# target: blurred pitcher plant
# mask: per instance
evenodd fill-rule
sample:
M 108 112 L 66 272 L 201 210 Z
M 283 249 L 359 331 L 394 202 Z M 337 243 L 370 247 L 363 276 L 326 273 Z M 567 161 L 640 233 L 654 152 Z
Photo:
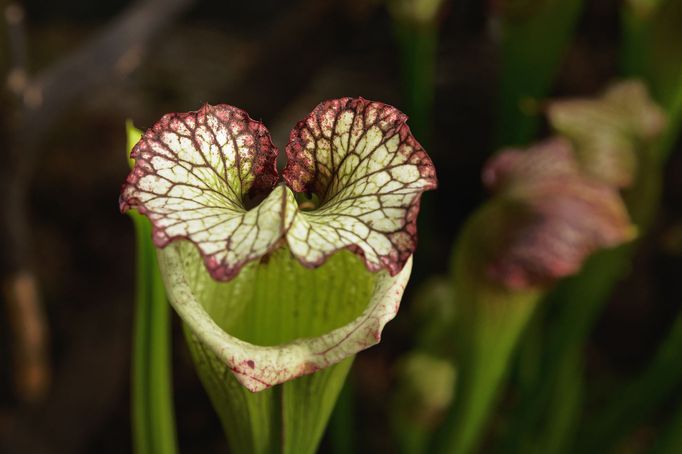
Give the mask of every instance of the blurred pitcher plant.
M 580 167 L 569 142 L 562 138 L 553 138 L 524 149 L 504 149 L 487 163 L 483 172 L 483 182 L 495 195 L 471 217 L 460 234 L 452 260 L 454 299 L 457 308 L 453 337 L 458 375 L 457 388 L 452 408 L 446 417 L 436 441 L 439 453 L 464 453 L 473 451 L 507 370 L 515 346 L 539 302 L 555 282 L 578 271 L 588 256 L 599 249 L 617 246 L 634 238 L 636 232 L 629 219 L 627 211 L 616 189 L 586 174 Z
M 133 209 L 149 218 L 161 273 L 171 303 L 184 322 L 188 340 L 200 377 L 220 417 L 233 452 L 314 452 L 355 354 L 379 341 L 384 325 L 396 315 L 410 273 L 417 240 L 416 222 L 421 193 L 436 187 L 435 171 L 430 158 L 411 134 L 404 114 L 386 104 L 359 99 L 344 98 L 322 102 L 292 130 L 286 150 L 288 161 L 280 179 L 276 165 L 278 153 L 265 126 L 237 108 L 227 105 L 205 105 L 197 112 L 168 114 L 145 132 L 130 154 L 135 164 L 122 189 L 120 205 L 122 211 Z
M 408 398 L 417 399 L 412 408 L 429 408 L 433 417 L 428 420 L 404 413 L 395 413 L 396 437 L 401 440 L 403 452 L 469 453 L 477 451 L 497 396 L 510 369 L 513 354 L 520 339 L 541 302 L 563 288 L 555 284 L 580 272 L 594 253 L 607 249 L 615 250 L 636 238 L 640 229 L 646 226 L 657 192 L 650 187 L 660 181 L 660 176 L 653 174 L 651 150 L 666 124 L 665 113 L 649 98 L 646 88 L 641 82 L 632 80 L 613 84 L 600 98 L 553 101 L 548 104 L 549 120 L 557 135 L 524 149 L 504 149 L 490 159 L 483 169 L 481 180 L 493 196 L 472 215 L 461 231 L 452 256 L 450 279 L 434 279 L 417 294 L 416 307 L 428 307 L 436 314 L 425 324 L 423 313 L 419 318 L 416 348 L 403 357 L 404 362 L 423 357 L 443 365 L 433 369 L 428 387 L 417 388 L 424 379 L 403 367 L 398 370 L 399 384 L 394 402 L 399 405 Z M 528 439 L 533 436 L 523 424 L 534 410 L 524 407 L 519 418 L 511 420 L 511 426 Z M 592 305 L 591 300 L 581 301 L 576 290 L 567 305 Z M 447 395 L 440 391 L 443 380 L 450 381 L 453 392 Z M 562 355 L 547 359 L 563 365 Z M 535 401 L 524 396 L 523 405 Z M 413 389 L 424 389 L 419 396 Z

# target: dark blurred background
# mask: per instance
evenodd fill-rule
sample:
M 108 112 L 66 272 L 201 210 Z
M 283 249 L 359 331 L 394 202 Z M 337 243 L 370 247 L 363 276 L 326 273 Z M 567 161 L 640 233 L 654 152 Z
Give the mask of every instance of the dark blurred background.
M 276 145 L 283 149 L 291 127 L 323 99 L 354 95 L 383 101 L 407 111 L 401 86 L 399 55 L 390 16 L 381 1 L 322 0 L 230 2 L 207 0 L 178 0 L 143 2 L 68 0 L 57 2 L 24 0 L 22 26 L 12 26 L 12 8 L 2 26 L 0 64 L 5 83 L 0 100 L 0 153 L 3 230 L 3 308 L 0 312 L 0 453 L 117 453 L 131 451 L 129 387 L 134 271 L 134 241 L 131 220 L 118 212 L 118 192 L 127 172 L 124 122 L 128 117 L 143 130 L 166 112 L 195 110 L 203 103 L 226 103 L 241 107 L 270 128 Z M 460 225 L 484 197 L 479 171 L 493 149 L 493 104 L 498 66 L 494 30 L 487 1 L 450 0 L 441 13 L 432 133 L 424 142 L 435 163 L 440 181 L 439 190 L 424 195 L 426 209 L 411 290 L 433 274 L 446 272 L 450 251 Z M 588 374 L 604 378 L 631 375 L 647 361 L 682 301 L 682 154 L 674 152 L 666 168 L 663 198 L 654 226 L 641 245 L 628 280 L 621 283 L 593 333 L 588 348 Z M 615 0 L 588 1 L 552 89 L 552 96 L 593 96 L 616 76 L 620 2 Z M 386 328 L 384 342 L 357 357 L 351 378 L 362 404 L 357 406 L 356 435 L 368 452 L 392 452 L 386 401 L 394 379 L 394 360 L 411 346 L 409 316 L 399 317 Z M 175 319 L 174 380 L 179 443 L 183 454 L 227 451 L 220 425 L 198 380 Z M 14 71 L 19 64 L 30 81 L 39 81 L 38 89 L 15 96 L 25 81 Z M 407 293 L 401 314 L 408 313 L 412 293 Z M 126 29 L 111 25 L 124 22 L 132 14 Z M 13 299 L 30 301 L 23 309 Z

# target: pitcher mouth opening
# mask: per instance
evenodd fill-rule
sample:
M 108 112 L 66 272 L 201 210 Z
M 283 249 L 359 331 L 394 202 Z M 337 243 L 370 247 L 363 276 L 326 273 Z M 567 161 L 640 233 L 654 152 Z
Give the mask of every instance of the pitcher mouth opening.
M 318 195 L 314 193 L 295 193 L 295 198 L 301 211 L 312 211 L 317 209 L 321 207 L 321 201 Z
M 190 330 L 193 337 L 200 342 L 228 367 L 240 383 L 252 392 L 257 392 L 335 364 L 379 342 L 384 325 L 396 316 L 404 290 L 410 276 L 412 265 L 411 257 L 397 276 L 392 276 L 385 270 L 377 273 L 366 308 L 350 322 L 316 337 L 298 338 L 278 345 L 264 346 L 245 341 L 230 334 L 220 327 L 197 298 L 190 284 L 190 279 L 183 265 L 184 260 L 178 248 L 179 243 L 175 243 L 157 251 L 160 266 L 170 302 Z

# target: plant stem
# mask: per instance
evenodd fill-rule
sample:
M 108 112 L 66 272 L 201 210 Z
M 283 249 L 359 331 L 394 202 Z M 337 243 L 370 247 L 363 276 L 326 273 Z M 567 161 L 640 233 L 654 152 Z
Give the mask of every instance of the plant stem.
M 358 452 L 357 448 L 354 424 L 355 406 L 354 400 L 355 396 L 352 379 L 347 379 L 340 393 L 331 417 L 328 432 L 334 454 L 350 454 Z
M 512 297 L 496 306 L 482 303 L 480 309 L 461 316 L 473 325 L 465 339 L 460 337 L 461 347 L 458 365 L 459 374 L 454 406 L 446 418 L 443 428 L 437 439 L 437 453 L 465 454 L 474 451 L 507 371 L 510 358 L 520 334 L 527 323 L 537 303 L 537 298 L 530 297 L 516 301 Z
M 519 449 L 526 440 L 533 437 L 537 432 L 541 422 L 558 415 L 553 407 L 546 415 L 550 402 L 557 400 L 556 394 L 565 392 L 560 386 L 562 370 L 566 369 L 566 361 L 575 364 L 572 351 L 582 346 L 611 291 L 616 282 L 627 273 L 627 265 L 633 251 L 632 246 L 623 246 L 616 249 L 599 252 L 588 260 L 579 274 L 560 283 L 546 298 L 546 303 L 560 309 L 552 326 L 551 333 L 545 341 L 545 350 L 541 375 L 534 387 L 533 393 L 522 400 L 522 405 L 515 410 L 515 417 L 510 426 L 505 444 L 506 449 L 512 452 Z
M 401 71 L 406 102 L 406 110 L 410 118 L 410 128 L 424 147 L 428 148 L 432 131 L 432 115 L 435 92 L 435 75 L 437 56 L 438 31 L 435 24 L 415 24 L 395 20 L 395 34 L 400 52 Z
M 455 298 L 458 311 L 455 326 L 457 353 L 456 362 L 458 373 L 454 404 L 435 438 L 435 452 L 451 454 L 466 454 L 475 450 L 494 402 L 507 371 L 511 357 L 521 333 L 528 323 L 542 295 L 541 291 L 506 291 L 493 285 L 480 276 L 476 265 L 480 252 L 476 248 L 476 236 L 482 220 L 487 219 L 485 206 L 467 224 L 462 232 L 455 253 L 453 263 Z
M 562 0 L 547 2 L 529 17 L 514 19 L 503 19 L 501 45 L 501 73 L 497 107 L 496 132 L 496 146 L 524 145 L 534 137 L 539 126 L 538 105 L 548 92 L 568 44 L 572 36 L 574 27 L 583 5 L 583 0 Z
M 680 402 L 668 426 L 659 437 L 654 447 L 653 452 L 655 454 L 676 454 L 682 452 L 682 402 Z
M 137 252 L 137 276 L 136 305 L 134 330 L 132 377 L 133 431 L 133 442 L 137 454 L 172 454 L 177 451 L 172 398 L 170 346 L 170 326 L 169 307 L 156 260 L 155 248 L 151 243 L 151 227 L 147 219 L 136 213 L 131 213 L 135 225 Z
M 561 369 L 555 382 L 555 390 L 552 394 L 552 400 L 550 404 L 552 411 L 552 416 L 545 421 L 544 428 L 539 438 L 539 445 L 534 452 L 548 454 L 564 452 L 565 447 L 572 438 L 577 425 L 582 407 L 583 387 L 583 358 L 581 344 L 573 347 L 571 351 L 566 353 L 566 358 L 561 364 Z
M 682 312 L 675 321 L 666 339 L 659 348 L 653 360 L 647 369 L 634 381 L 618 394 L 618 398 L 611 400 L 610 404 L 591 419 L 591 424 L 585 427 L 582 435 L 577 438 L 579 442 L 577 452 L 604 452 L 656 409 L 670 394 L 682 380 L 682 319 Z
M 358 317 L 374 296 L 377 275 L 369 272 L 357 256 L 348 251 L 335 254 L 321 267 L 314 269 L 304 267 L 284 248 L 275 251 L 266 262 L 252 264 L 241 270 L 237 278 L 225 283 L 219 283 L 210 277 L 193 244 L 180 244 L 159 254 L 162 272 L 165 277 L 171 300 L 175 298 L 176 308 L 184 303 L 176 298 L 184 291 L 173 285 L 173 272 L 180 272 L 182 281 L 189 283 L 194 300 L 223 332 L 229 332 L 244 342 L 253 342 L 259 350 L 286 345 L 296 339 L 312 338 Z M 337 363 L 278 385 L 253 393 L 237 380 L 230 365 L 186 323 L 186 337 L 200 378 L 223 425 L 231 451 L 242 454 L 312 454 L 316 451 L 352 363 L 354 354 Z M 251 350 L 252 363 L 257 365 L 261 358 Z M 169 261 L 167 255 L 178 250 L 176 262 Z M 278 353 L 290 358 L 291 354 L 282 349 Z M 299 367 L 291 360 L 292 368 Z M 243 367 L 251 367 L 247 361 Z M 185 311 L 185 320 L 190 319 Z
M 177 442 L 172 394 L 171 371 L 171 342 L 170 309 L 157 261 L 156 250 L 152 242 L 152 228 L 148 219 L 136 212 L 128 212 L 134 224 L 136 243 L 136 284 L 135 315 L 133 331 L 133 345 L 131 373 L 132 434 L 134 450 L 137 454 L 175 454 L 177 450 Z M 132 169 L 133 162 L 129 155 L 132 147 L 141 138 L 141 132 L 134 127 L 131 121 L 127 121 L 126 126 L 128 163 Z
M 645 177 L 660 182 L 662 167 L 678 137 L 682 123 L 682 68 L 679 58 L 666 58 L 671 54 L 675 55 L 679 48 L 679 20 L 682 16 L 682 4 L 672 1 L 661 1 L 651 7 L 655 9 L 651 15 L 640 16 L 626 6 L 623 11 L 624 44 L 622 53 L 623 67 L 626 74 L 645 78 L 657 98 L 668 114 L 668 128 L 652 150 L 653 173 L 649 172 Z M 634 382 L 628 385 L 593 419 L 594 423 L 584 429 L 584 434 L 600 434 L 593 440 L 578 438 L 581 442 L 580 446 L 597 448 L 611 446 L 651 413 L 658 403 L 664 400 L 682 380 L 682 369 L 678 366 L 682 360 L 682 313 L 674 323 L 667 338 L 661 345 L 652 363 Z M 639 206 L 656 206 L 658 199 L 658 190 L 646 200 L 642 200 Z M 652 215 L 651 210 L 642 212 L 647 216 L 638 221 L 646 227 L 651 221 Z
M 406 103 L 405 110 L 409 117 L 410 128 L 416 138 L 435 160 L 439 159 L 438 150 L 430 148 L 433 129 L 433 107 L 435 95 L 435 79 L 437 59 L 438 35 L 437 23 L 418 23 L 408 20 L 395 18 L 394 23 L 394 35 L 399 51 L 399 56 L 404 99 Z M 429 257 L 433 257 L 438 246 L 434 242 L 433 228 L 435 213 L 435 208 L 430 197 L 425 197 L 422 201 L 418 227 L 422 234 L 420 238 L 420 249 L 422 253 L 416 255 L 415 277 L 419 278 L 421 269 L 428 268 L 427 263 L 421 263 Z

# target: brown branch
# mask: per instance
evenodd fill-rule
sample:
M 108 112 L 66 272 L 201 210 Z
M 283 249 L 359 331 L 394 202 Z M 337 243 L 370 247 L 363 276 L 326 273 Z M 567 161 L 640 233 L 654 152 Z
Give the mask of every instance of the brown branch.
M 139 65 L 145 48 L 153 37 L 191 6 L 195 0 L 149 0 L 135 3 L 89 42 L 51 67 L 43 71 L 32 78 L 24 93 L 23 125 L 19 134 L 24 140 L 24 147 L 31 148 L 53 124 L 56 118 L 60 117 L 66 106 L 71 105 L 76 99 L 98 87 L 128 75 Z
M 49 386 L 51 372 L 47 362 L 48 350 L 48 332 L 47 325 L 37 292 L 38 287 L 33 276 L 29 273 L 23 273 L 18 275 L 11 276 L 7 281 L 7 287 L 3 289 L 5 294 L 9 322 L 13 337 L 12 352 L 14 379 L 14 384 L 19 398 L 26 402 L 35 402 L 42 399 Z
M 0 122 L 0 192 L 3 198 L 3 212 L 0 219 L 0 267 L 3 294 L 15 343 L 14 370 L 18 393 L 27 401 L 39 399 L 46 389 L 50 376 L 47 350 L 48 329 L 35 277 L 30 270 L 30 228 L 27 196 L 35 160 L 39 154 L 41 142 L 54 124 L 75 101 L 115 79 L 127 76 L 139 65 L 144 49 L 155 35 L 193 4 L 195 0 L 146 0 L 132 5 L 116 18 L 90 41 L 54 65 L 31 77 L 26 75 L 27 57 L 23 9 L 17 4 L 11 4 L 4 10 L 12 65 L 8 74 L 7 87 L 15 102 Z
M 5 208 L 4 225 L 0 226 L 3 242 L 3 251 L 12 251 L 3 258 L 3 268 L 16 269 L 24 266 L 26 238 L 25 233 L 28 229 L 24 198 L 39 145 L 52 125 L 76 100 L 115 79 L 125 77 L 139 64 L 144 48 L 155 35 L 191 5 L 196 0 L 149 0 L 133 4 L 88 43 L 34 77 L 30 77 L 21 94 L 21 105 L 14 121 L 5 126 L 4 149 L 11 151 L 2 157 L 5 171 L 0 182 L 4 187 L 3 196 L 16 201 Z M 16 132 L 9 137 L 9 130 Z
M 3 276 L 0 290 L 6 305 L 9 332 L 12 337 L 11 350 L 13 365 L 12 370 L 14 386 L 19 399 L 25 402 L 36 402 L 43 397 L 49 386 L 51 372 L 48 359 L 48 344 L 49 332 L 34 276 L 29 271 L 19 271 L 18 268 L 4 267 L 9 273 Z M 10 3 L 4 10 L 5 25 L 9 50 L 9 65 L 6 82 L 8 93 L 6 104 L 8 112 L 2 122 L 5 132 L 13 130 L 12 126 L 17 124 L 22 103 L 21 96 L 28 83 L 26 68 L 28 59 L 27 55 L 26 36 L 23 8 L 17 3 Z M 16 263 L 25 250 L 22 246 L 25 242 L 26 223 L 20 218 L 6 218 L 2 221 L 4 234 L 1 242 L 5 263 Z M 3 177 L 3 182 L 7 180 L 6 204 L 8 217 L 18 209 L 21 202 L 15 197 L 22 194 L 16 186 L 10 186 L 11 174 Z M 18 159 L 8 152 L 5 166 L 11 170 Z M 10 145 L 13 140 L 5 135 L 3 142 Z

